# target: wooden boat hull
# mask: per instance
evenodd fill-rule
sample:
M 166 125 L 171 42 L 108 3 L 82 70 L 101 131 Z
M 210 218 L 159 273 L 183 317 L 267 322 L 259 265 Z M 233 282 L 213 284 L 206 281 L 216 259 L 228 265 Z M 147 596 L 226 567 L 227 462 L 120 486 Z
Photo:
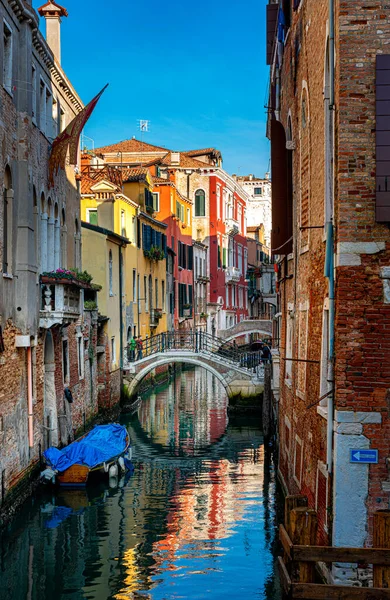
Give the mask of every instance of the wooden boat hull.
M 63 472 L 57 474 L 57 481 L 60 486 L 82 486 L 86 485 L 90 471 L 90 468 L 87 466 L 78 464 L 74 464 Z

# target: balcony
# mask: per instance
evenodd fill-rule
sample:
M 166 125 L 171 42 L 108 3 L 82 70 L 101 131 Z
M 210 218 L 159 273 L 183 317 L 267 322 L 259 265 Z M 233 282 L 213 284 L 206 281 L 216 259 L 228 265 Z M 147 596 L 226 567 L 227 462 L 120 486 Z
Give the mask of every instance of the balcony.
M 42 277 L 41 292 L 42 290 L 40 317 L 39 326 L 44 329 L 48 329 L 55 325 L 61 325 L 69 323 L 78 319 L 82 310 L 83 302 L 83 293 L 81 289 L 83 286 L 68 281 L 64 282 L 58 280 L 54 282 L 46 278 Z
M 239 232 L 239 223 L 236 219 L 230 218 L 225 219 L 226 233 L 229 235 L 237 235 Z
M 157 309 L 151 309 L 150 314 L 150 328 L 155 328 L 159 325 L 159 321 L 162 317 L 162 309 L 155 308 Z
M 241 275 L 239 268 L 230 266 L 226 268 L 225 277 L 225 279 L 226 283 L 236 283 L 240 281 Z

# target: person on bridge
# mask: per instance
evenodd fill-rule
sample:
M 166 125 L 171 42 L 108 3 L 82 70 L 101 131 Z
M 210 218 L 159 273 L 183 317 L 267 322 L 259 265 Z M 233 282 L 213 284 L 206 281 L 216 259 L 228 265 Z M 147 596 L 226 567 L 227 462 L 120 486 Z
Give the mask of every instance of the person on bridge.
M 268 345 L 266 344 L 264 344 L 262 351 L 261 357 L 263 364 L 268 363 L 271 361 L 271 352 Z
M 141 339 L 140 335 L 136 341 L 137 355 L 137 360 L 139 360 L 143 358 L 143 346 L 142 337 Z
M 134 362 L 135 358 L 137 344 L 136 340 L 133 335 L 130 341 L 129 346 L 129 358 L 130 362 Z

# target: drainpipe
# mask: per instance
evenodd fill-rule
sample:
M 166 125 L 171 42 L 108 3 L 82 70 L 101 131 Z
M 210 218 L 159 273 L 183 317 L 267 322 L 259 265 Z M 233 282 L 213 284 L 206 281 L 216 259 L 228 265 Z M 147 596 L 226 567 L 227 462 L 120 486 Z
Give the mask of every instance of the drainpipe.
M 123 369 L 123 313 L 122 292 L 123 294 L 122 285 L 122 277 L 123 273 L 122 264 L 122 246 L 120 245 L 118 246 L 119 254 L 119 303 L 120 325 L 120 366 L 121 372 Z
M 33 402 L 32 379 L 32 351 L 31 346 L 27 346 L 27 369 L 28 391 L 28 431 L 29 447 L 32 448 L 34 447 L 33 431 Z
M 328 280 L 329 292 L 329 362 L 328 380 L 331 382 L 332 392 L 328 397 L 328 410 L 327 433 L 327 467 L 328 473 L 332 473 L 333 459 L 333 429 L 334 407 L 334 324 L 335 312 L 334 291 L 335 287 L 334 272 L 334 237 L 333 224 L 330 222 L 326 224 L 326 247 L 325 270 L 325 276 Z
M 329 57 L 330 93 L 330 110 L 333 110 L 334 106 L 334 88 L 335 90 L 334 81 L 334 63 L 335 49 L 334 26 L 334 0 L 329 0 Z

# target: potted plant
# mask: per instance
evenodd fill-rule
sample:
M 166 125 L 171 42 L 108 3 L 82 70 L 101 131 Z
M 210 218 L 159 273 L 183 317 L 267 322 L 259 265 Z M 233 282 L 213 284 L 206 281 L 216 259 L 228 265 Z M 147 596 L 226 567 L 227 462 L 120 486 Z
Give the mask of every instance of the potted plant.
M 164 251 L 160 248 L 155 246 L 151 246 L 150 250 L 144 250 L 144 255 L 151 260 L 156 262 L 164 259 L 165 255 Z
M 207 319 L 208 315 L 207 313 L 201 312 L 200 314 L 200 318 L 205 319 Z
M 160 319 L 162 318 L 162 309 L 160 308 L 155 308 L 154 310 L 155 318 Z
M 189 317 L 191 316 L 191 312 L 192 306 L 193 305 L 185 303 L 187 304 L 183 304 L 183 316 L 185 317 Z

